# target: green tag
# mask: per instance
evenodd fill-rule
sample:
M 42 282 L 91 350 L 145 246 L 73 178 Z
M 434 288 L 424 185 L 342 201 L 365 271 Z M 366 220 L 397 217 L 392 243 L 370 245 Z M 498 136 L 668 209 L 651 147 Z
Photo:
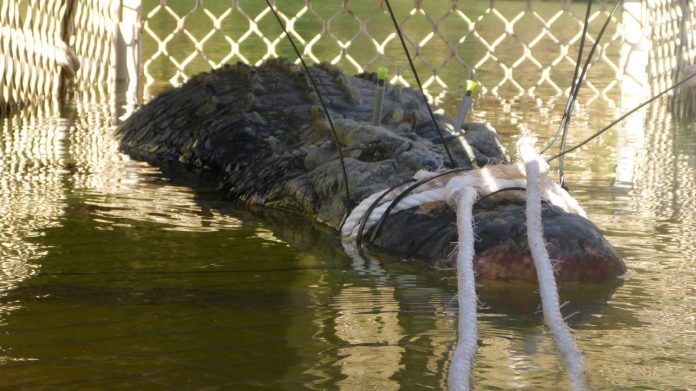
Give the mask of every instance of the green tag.
M 384 67 L 380 67 L 377 71 L 378 80 L 381 81 L 387 80 L 386 79 L 388 72 L 388 68 Z
M 467 80 L 466 83 L 466 92 L 473 92 L 473 91 L 478 85 L 478 83 L 476 81 L 472 80 Z

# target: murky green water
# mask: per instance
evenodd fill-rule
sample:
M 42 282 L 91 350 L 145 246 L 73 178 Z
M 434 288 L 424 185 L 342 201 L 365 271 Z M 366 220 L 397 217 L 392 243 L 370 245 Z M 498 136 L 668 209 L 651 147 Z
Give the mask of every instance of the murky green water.
M 384 257 L 361 260 L 347 256 L 333 232 L 299 217 L 270 210 L 238 208 L 209 189 L 194 189 L 164 177 L 158 170 L 122 155 L 110 135 L 115 119 L 110 105 L 76 102 L 61 114 L 50 111 L 24 112 L 0 123 L 0 389 L 160 389 L 445 389 L 449 358 L 456 340 L 456 285 L 451 272 L 430 270 L 415 263 Z M 563 287 L 562 299 L 570 302 L 563 308 L 585 357 L 592 389 L 627 389 L 688 390 L 696 383 L 696 125 L 676 125 L 662 107 L 657 106 L 625 123 L 569 158 L 567 179 L 573 194 L 626 261 L 629 271 L 624 283 L 608 286 L 581 284 Z M 553 390 L 567 388 L 565 371 L 550 336 L 543 327 L 535 286 L 487 282 L 478 288 L 483 304 L 478 323 L 480 340 L 474 379 L 477 389 Z M 498 99 L 489 95 L 477 101 L 475 119 L 494 123 L 509 146 L 519 137 L 519 124 L 547 138 L 555 129 L 563 100 Z M 581 109 L 572 127 L 571 145 L 616 117 L 618 110 L 597 102 Z M 458 98 L 456 93 L 445 96 L 444 108 L 452 114 Z
M 449 356 L 455 341 L 455 285 L 451 273 L 430 271 L 416 264 L 385 258 L 364 262 L 345 255 L 333 233 L 300 218 L 271 211 L 239 209 L 206 189 L 195 190 L 170 181 L 155 169 L 120 154 L 109 135 L 111 116 L 107 106 L 79 104 L 62 118 L 53 115 L 17 116 L 2 121 L 2 162 L 0 212 L 1 257 L 0 298 L 0 386 L 12 388 L 272 388 L 415 389 L 444 387 Z M 671 125 L 669 117 L 655 111 L 630 126 L 624 126 L 570 159 L 569 183 L 574 194 L 628 263 L 629 273 L 622 286 L 573 285 L 563 291 L 565 315 L 578 312 L 569 319 L 581 349 L 586 353 L 590 383 L 596 389 L 690 389 L 695 383 L 696 331 L 696 127 Z M 567 384 L 554 344 L 543 328 L 534 286 L 485 283 L 479 291 L 486 306 L 479 315 L 480 345 L 474 379 L 479 389 L 556 389 Z M 516 129 L 507 124 L 511 114 L 501 113 L 484 118 L 504 125 L 498 129 L 509 142 L 516 138 Z M 590 113 L 591 129 L 611 118 L 607 110 Z

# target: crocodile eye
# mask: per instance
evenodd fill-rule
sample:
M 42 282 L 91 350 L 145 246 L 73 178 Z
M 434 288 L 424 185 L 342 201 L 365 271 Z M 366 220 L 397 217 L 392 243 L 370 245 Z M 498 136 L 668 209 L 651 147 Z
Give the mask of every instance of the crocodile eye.
M 388 151 L 382 145 L 378 144 L 376 145 L 371 145 L 362 150 L 360 154 L 357 158 L 358 160 L 366 162 L 373 162 L 382 161 L 388 159 L 389 157 Z

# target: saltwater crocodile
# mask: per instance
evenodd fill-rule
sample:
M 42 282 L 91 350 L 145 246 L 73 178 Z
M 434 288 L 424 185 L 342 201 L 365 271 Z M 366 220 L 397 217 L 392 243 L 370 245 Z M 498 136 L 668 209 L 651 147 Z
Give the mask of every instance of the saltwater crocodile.
M 348 198 L 343 180 L 338 151 L 316 93 L 303 69 L 284 59 L 275 59 L 257 67 L 242 64 L 230 65 L 194 76 L 181 87 L 166 91 L 141 108 L 119 127 L 117 134 L 126 153 L 156 165 L 175 176 L 187 171 L 214 181 L 219 190 L 240 201 L 306 214 L 337 230 L 354 203 L 376 192 L 407 181 L 419 170 L 436 170 L 451 166 L 442 142 L 446 142 L 458 167 L 469 168 L 475 165 L 510 164 L 509 159 L 494 130 L 484 124 L 465 124 L 464 138 L 472 148 L 467 150 L 448 117 L 437 115 L 438 121 L 446 133 L 443 139 L 429 116 L 420 93 L 409 88 L 387 86 L 381 126 L 371 126 L 376 74 L 347 76 L 334 66 L 321 64 L 310 68 L 335 123 L 338 141 L 341 145 L 352 199 Z M 625 265 L 590 220 L 545 203 L 543 207 L 544 231 L 550 256 L 556 260 L 557 277 L 561 280 L 609 280 L 625 274 Z M 475 267 L 480 278 L 535 280 L 536 274 L 527 245 L 523 205 L 517 201 L 477 203 L 474 213 L 477 241 Z M 451 250 L 456 239 L 455 212 L 442 201 L 389 215 L 371 245 L 394 254 L 425 259 L 440 267 L 452 266 Z

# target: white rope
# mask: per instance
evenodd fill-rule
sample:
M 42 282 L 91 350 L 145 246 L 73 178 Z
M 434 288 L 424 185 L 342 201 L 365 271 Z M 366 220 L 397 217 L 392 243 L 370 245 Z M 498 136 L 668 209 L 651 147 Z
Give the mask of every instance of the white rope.
M 545 323 L 549 328 L 564 358 L 573 389 L 580 390 L 585 388 L 583 360 L 570 331 L 561 314 L 554 272 L 544 241 L 541 214 L 541 200 L 545 200 L 569 212 L 585 216 L 584 211 L 566 191 L 547 177 L 548 165 L 535 151 L 533 139 L 525 137 L 518 142 L 518 152 L 523 164 L 490 166 L 465 172 L 442 176 L 424 184 L 403 199 L 393 208 L 393 212 L 409 209 L 428 203 L 445 201 L 457 210 L 458 245 L 457 252 L 458 297 L 459 305 L 458 342 L 452 357 L 449 373 L 449 388 L 453 390 L 468 390 L 470 386 L 470 373 L 473 366 L 477 345 L 475 280 L 474 275 L 474 247 L 473 206 L 478 196 L 484 196 L 505 188 L 516 187 L 526 187 L 526 213 L 528 242 L 538 277 Z M 405 184 L 395 189 L 375 193 L 361 202 L 351 213 L 341 229 L 344 238 L 353 239 L 357 237 L 360 223 L 370 206 L 383 194 L 382 202 L 366 217 L 365 230 L 373 227 L 385 213 L 393 200 L 412 184 Z M 435 172 L 419 171 L 413 177 L 418 180 L 428 179 L 440 173 Z M 505 196 L 520 197 L 521 192 L 509 192 Z
M 419 206 L 426 203 L 444 201 L 445 194 L 437 190 L 445 188 L 449 182 L 456 178 L 468 178 L 477 191 L 478 195 L 482 197 L 499 190 L 510 187 L 526 187 L 526 173 L 523 164 L 515 164 L 513 165 L 495 165 L 459 173 L 455 173 L 437 178 L 420 186 L 410 195 L 401 200 L 393 210 L 394 212 Z M 365 229 L 371 228 L 382 216 L 390 204 L 398 195 L 412 184 L 408 183 L 391 190 L 386 190 L 375 193 L 363 200 L 357 207 L 353 209 L 341 228 L 341 234 L 346 239 L 356 239 L 360 223 L 370 207 L 381 195 L 388 193 L 381 200 L 379 205 L 370 213 L 365 225 Z M 545 176 L 542 180 L 542 198 L 552 204 L 560 207 L 565 211 L 586 217 L 585 212 L 569 194 L 557 184 Z M 414 179 L 419 180 L 427 179 L 439 174 L 438 172 L 419 171 L 414 175 Z M 521 192 L 510 192 L 499 197 L 512 197 L 518 199 L 525 200 Z
M 559 349 L 563 355 L 570 378 L 572 387 L 575 391 L 585 389 L 584 367 L 582 357 L 576 345 L 573 337 L 561 314 L 559 300 L 553 267 L 545 246 L 541 216 L 541 175 L 548 172 L 548 165 L 535 152 L 532 139 L 524 138 L 518 142 L 518 153 L 526 164 L 527 180 L 527 214 L 526 212 L 528 242 L 534 262 L 537 274 L 545 322 L 551 331 Z
M 449 370 L 449 380 L 448 385 L 450 390 L 470 390 L 470 374 L 472 370 L 477 348 L 477 333 L 476 318 L 477 302 L 475 288 L 474 265 L 474 236 L 472 210 L 477 197 L 477 193 L 473 186 L 467 185 L 460 177 L 449 182 L 447 187 L 450 204 L 456 201 L 458 235 L 457 260 L 458 294 L 458 338 L 457 345 L 453 354 Z
M 363 200 L 352 210 L 350 214 L 346 219 L 341 228 L 341 232 L 342 236 L 350 236 L 353 229 L 358 226 L 361 220 L 371 205 L 381 196 L 386 193 L 390 193 L 395 194 L 397 189 L 391 190 L 388 189 L 380 193 L 378 192 L 373 194 Z M 385 196 L 383 200 L 388 199 L 386 198 L 390 196 Z
M 412 183 L 406 183 L 401 186 L 397 187 L 392 190 L 386 190 L 377 192 L 364 199 L 353 209 L 341 228 L 341 234 L 345 237 L 356 237 L 357 233 L 357 228 L 360 222 L 371 206 L 378 198 L 385 194 L 380 201 L 380 205 L 393 201 L 401 192 L 412 185 Z M 445 187 L 452 176 L 445 176 L 442 178 L 437 178 L 420 186 L 415 193 L 419 193 L 425 191 L 435 188 Z M 438 174 L 438 172 L 420 170 L 414 174 L 413 179 L 417 180 L 428 179 Z
M 444 201 L 446 197 L 446 191 L 443 187 L 438 189 L 428 190 L 418 193 L 412 194 L 404 198 L 393 208 L 392 213 L 420 206 L 424 204 L 433 202 Z M 390 204 L 391 203 L 383 203 L 371 212 L 365 224 L 365 229 L 367 230 L 375 225 L 386 211 Z M 359 230 L 359 224 L 355 223 L 352 227 L 348 225 L 348 221 L 354 221 L 353 214 L 352 212 L 350 216 L 346 221 L 341 232 L 348 232 L 347 236 L 356 238 Z M 362 217 L 360 216 L 358 223 Z
M 409 183 L 404 184 L 391 190 L 388 189 L 380 192 L 377 192 L 364 199 L 353 209 L 341 228 L 341 234 L 344 236 L 351 236 L 351 232 L 357 227 L 358 227 L 363 217 L 373 203 L 380 197 L 385 194 L 381 201 L 381 204 L 392 201 L 399 193 L 412 184 Z

